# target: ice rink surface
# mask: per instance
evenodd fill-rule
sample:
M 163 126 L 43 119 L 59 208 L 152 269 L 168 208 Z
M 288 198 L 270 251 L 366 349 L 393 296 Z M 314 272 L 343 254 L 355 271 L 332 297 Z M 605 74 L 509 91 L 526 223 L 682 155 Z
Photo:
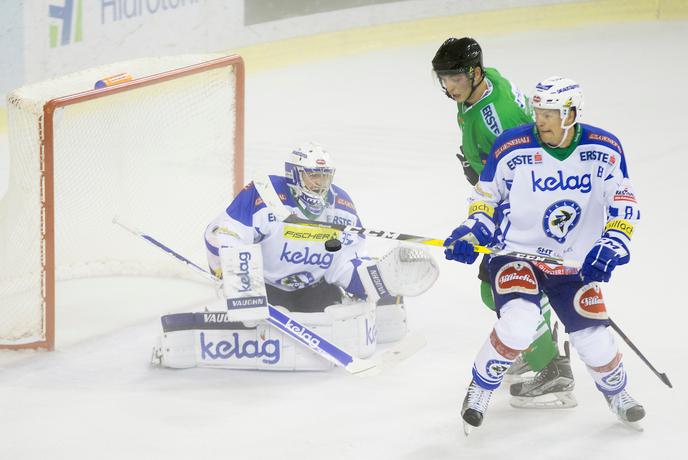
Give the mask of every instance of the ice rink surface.
M 490 330 L 495 316 L 480 304 L 476 268 L 445 261 L 437 249 L 442 271 L 438 283 L 425 295 L 407 301 L 410 329 L 427 337 L 429 345 L 409 360 L 377 377 L 357 378 L 338 370 L 327 373 L 277 373 L 198 369 L 179 371 L 149 368 L 149 351 L 159 331 L 159 314 L 202 307 L 215 293 L 205 284 L 153 279 L 102 279 L 65 283 L 59 287 L 57 350 L 53 353 L 0 352 L 1 459 L 330 459 L 609 459 L 680 458 L 684 450 L 688 399 L 685 389 L 688 348 L 683 337 L 688 317 L 683 293 L 688 273 L 683 229 L 688 220 L 681 206 L 688 166 L 686 140 L 688 21 L 602 25 L 481 38 L 486 66 L 495 66 L 529 95 L 536 82 L 556 73 L 580 81 L 585 97 L 584 121 L 615 133 L 622 141 L 644 217 L 634 237 L 631 265 L 618 268 L 604 294 L 611 315 L 659 369 L 668 373 L 675 387 L 668 390 L 623 343 L 630 393 L 646 407 L 645 433 L 630 431 L 615 420 L 576 355 L 573 360 L 578 408 L 547 411 L 520 410 L 509 407 L 506 387 L 496 392 L 483 427 L 467 438 L 462 435 L 459 411 L 475 354 Z M 443 238 L 464 218 L 468 189 L 454 157 L 459 144 L 454 105 L 441 94 L 428 65 L 440 42 L 327 60 L 249 75 L 247 82 L 246 173 L 281 172 L 284 155 L 303 140 L 318 140 L 330 150 L 338 164 L 336 182 L 350 193 L 366 226 Z M 370 253 L 380 254 L 389 244 L 370 240 Z

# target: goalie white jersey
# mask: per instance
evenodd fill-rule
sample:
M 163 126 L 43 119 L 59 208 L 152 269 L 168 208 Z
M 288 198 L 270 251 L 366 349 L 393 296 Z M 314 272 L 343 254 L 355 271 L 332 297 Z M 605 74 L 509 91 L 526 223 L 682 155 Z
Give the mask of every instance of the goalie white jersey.
M 212 221 L 206 230 L 205 239 L 210 267 L 217 275 L 221 274 L 218 248 L 260 243 L 262 249 L 264 278 L 266 283 L 287 291 L 292 291 L 312 285 L 323 279 L 330 284 L 336 284 L 345 289 L 349 287 L 354 269 L 365 258 L 364 238 L 358 235 L 330 229 L 290 225 L 279 221 L 263 202 L 254 185 L 250 183 L 238 194 L 229 207 Z M 332 185 L 324 210 L 315 221 L 349 225 L 362 226 L 349 195 L 339 187 Z M 283 204 L 300 218 L 307 218 L 290 193 L 285 177 L 270 176 L 271 182 Z M 327 252 L 323 243 L 332 237 L 342 241 L 342 249 L 337 252 Z
M 614 135 L 589 125 L 577 124 L 573 144 L 567 149 L 555 149 L 562 160 L 550 154 L 538 139 L 534 124 L 529 124 L 505 131 L 495 142 L 484 169 L 470 199 L 469 215 L 485 223 L 493 230 L 497 224 L 502 233 L 497 232 L 498 243 L 509 249 L 577 260 L 583 260 L 595 241 L 606 231 L 611 231 L 628 245 L 634 226 L 640 215 L 627 171 L 625 156 L 620 143 Z

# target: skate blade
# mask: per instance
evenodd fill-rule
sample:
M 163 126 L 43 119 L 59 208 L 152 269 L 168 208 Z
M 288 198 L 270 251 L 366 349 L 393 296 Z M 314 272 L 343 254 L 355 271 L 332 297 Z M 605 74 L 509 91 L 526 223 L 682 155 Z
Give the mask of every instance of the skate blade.
M 624 420 L 619 418 L 620 421 L 626 426 L 635 431 L 640 432 L 644 432 L 644 429 L 640 423 L 641 422 L 632 422 Z
M 157 346 L 154 346 L 152 350 L 149 364 L 151 368 L 158 368 L 163 367 L 162 364 L 162 351 L 161 347 Z
M 471 433 L 474 427 L 466 422 L 464 420 L 463 422 L 463 430 L 465 437 L 468 437 Z
M 576 398 L 571 392 L 558 392 L 556 393 L 550 393 L 535 397 L 519 397 L 513 396 L 510 400 L 510 405 L 515 408 L 524 409 L 564 409 L 573 408 L 578 405 Z
M 531 372 L 530 375 L 524 374 L 506 374 L 503 379 L 502 384 L 505 385 L 509 385 L 517 383 L 521 383 L 533 377 L 535 375 Z

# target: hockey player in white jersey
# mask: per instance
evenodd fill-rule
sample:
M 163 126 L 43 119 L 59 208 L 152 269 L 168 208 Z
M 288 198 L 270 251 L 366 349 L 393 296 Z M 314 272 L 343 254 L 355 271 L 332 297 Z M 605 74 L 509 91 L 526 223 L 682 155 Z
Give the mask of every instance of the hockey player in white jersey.
M 616 266 L 628 263 L 633 229 L 640 215 L 628 175 L 625 155 L 619 141 L 613 134 L 589 125 L 581 124 L 582 94 L 579 84 L 568 78 L 552 77 L 537 84 L 532 100 L 535 111 L 535 123 L 507 130 L 496 140 L 470 200 L 468 218 L 447 240 L 446 258 L 472 264 L 477 256 L 473 245 L 488 243 L 495 230 L 494 210 L 499 204 L 508 206 L 500 225 L 501 230 L 500 245 L 508 249 L 584 261 L 580 270 L 499 256 L 490 258 L 489 269 L 499 319 L 475 359 L 471 380 L 461 411 L 466 432 L 482 424 L 492 392 L 497 388 L 516 357 L 531 343 L 540 319 L 539 301 L 542 292 L 547 295 L 557 315 L 564 325 L 573 345 L 611 409 L 623 423 L 634 424 L 644 417 L 646 411 L 626 392 L 627 379 L 620 353 L 608 325 L 608 318 L 599 282 L 608 282 Z
M 417 295 L 429 288 L 438 276 L 437 265 L 425 250 L 400 246 L 379 259 L 369 259 L 365 249 L 365 239 L 358 235 L 320 227 L 308 227 L 282 222 L 262 199 L 252 181 L 235 198 L 208 226 L 205 233 L 205 242 L 210 269 L 219 279 L 224 277 L 223 296 L 230 300 L 234 297 L 240 301 L 243 288 L 232 288 L 227 279 L 237 280 L 236 273 L 226 273 L 231 265 L 229 258 L 238 256 L 242 267 L 239 279 L 247 285 L 259 285 L 270 306 L 287 309 L 292 316 L 324 337 L 335 341 L 353 355 L 364 358 L 373 354 L 377 344 L 399 340 L 407 333 L 403 296 Z M 219 311 L 214 317 L 207 314 L 180 314 L 163 317 L 164 339 L 169 340 L 171 334 L 180 332 L 179 359 L 168 351 L 160 364 L 171 367 L 191 367 L 196 366 L 277 370 L 325 370 L 332 365 L 304 348 L 296 346 L 280 332 L 262 323 L 231 320 Z M 269 176 L 270 182 L 283 206 L 298 217 L 313 221 L 362 226 L 353 202 L 346 192 L 332 183 L 335 171 L 331 157 L 320 145 L 311 142 L 293 150 L 285 161 L 285 176 Z M 341 240 L 342 248 L 335 252 L 327 252 L 324 242 L 331 239 Z M 415 263 L 407 263 L 411 254 Z

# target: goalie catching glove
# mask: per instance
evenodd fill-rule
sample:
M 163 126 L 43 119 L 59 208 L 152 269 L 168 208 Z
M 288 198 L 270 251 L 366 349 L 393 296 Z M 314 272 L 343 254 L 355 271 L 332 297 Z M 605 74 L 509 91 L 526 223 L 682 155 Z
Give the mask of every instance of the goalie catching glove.
M 385 296 L 417 296 L 428 290 L 434 283 L 440 274 L 437 264 L 428 252 L 420 248 L 405 246 L 398 246 L 382 257 L 370 263 L 363 263 L 357 266 L 353 273 L 351 283 L 346 290 L 359 297 L 374 302 Z

